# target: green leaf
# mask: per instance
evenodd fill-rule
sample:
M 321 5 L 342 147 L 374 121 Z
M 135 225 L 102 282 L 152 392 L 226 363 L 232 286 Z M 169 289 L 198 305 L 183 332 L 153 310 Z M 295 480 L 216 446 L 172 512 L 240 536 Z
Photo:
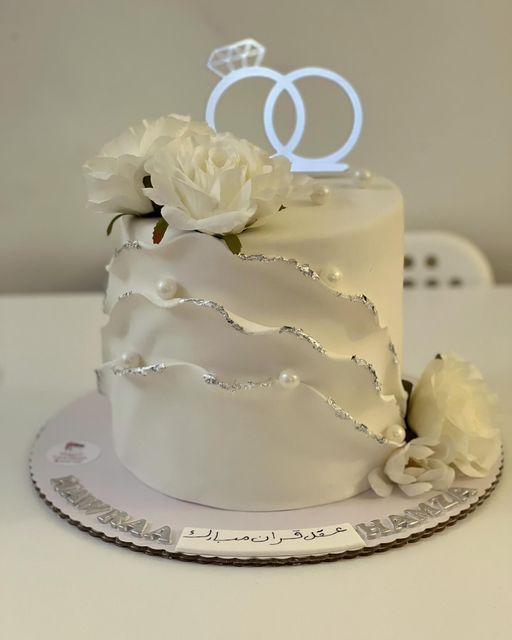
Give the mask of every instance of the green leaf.
M 153 230 L 153 244 L 159 244 L 163 238 L 166 231 L 168 227 L 168 222 L 164 218 L 160 218 L 156 224 Z
M 120 218 L 127 215 L 135 215 L 131 213 L 122 213 L 117 215 L 110 221 L 110 222 L 107 228 L 106 233 L 107 236 L 110 236 L 112 232 L 115 222 Z
M 232 253 L 236 255 L 240 254 L 242 247 L 241 242 L 238 236 L 234 234 L 225 234 L 222 238 Z

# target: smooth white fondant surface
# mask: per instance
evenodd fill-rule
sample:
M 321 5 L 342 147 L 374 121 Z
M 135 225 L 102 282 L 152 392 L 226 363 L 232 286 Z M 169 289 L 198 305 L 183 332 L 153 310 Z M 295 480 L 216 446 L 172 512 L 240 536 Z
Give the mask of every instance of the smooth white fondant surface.
M 103 331 L 104 364 L 99 373 L 101 387 L 112 402 L 114 442 L 119 458 L 132 472 L 154 488 L 179 498 L 226 509 L 263 510 L 298 508 L 346 498 L 367 488 L 367 472 L 382 463 L 395 445 L 377 440 L 393 424 L 401 425 L 405 402 L 396 352 L 400 352 L 403 246 L 403 215 L 401 193 L 385 179 L 374 178 L 362 188 L 346 177 L 328 181 L 330 196 L 325 204 L 315 205 L 307 198 L 286 202 L 286 209 L 260 222 L 240 234 L 243 256 L 233 256 L 221 240 L 204 234 L 167 232 L 161 245 L 151 244 L 152 220 L 124 220 L 124 240 L 130 244 L 111 260 L 105 308 L 112 315 Z M 167 364 L 159 373 L 140 371 L 117 376 L 114 371 L 124 367 L 122 353 L 139 353 L 141 365 Z M 231 391 L 205 382 L 205 373 L 232 385 L 270 380 L 267 386 Z M 291 385 L 275 384 L 283 371 L 291 371 L 299 383 Z M 173 283 L 171 295 L 162 295 L 162 282 Z
M 315 207 L 305 198 L 287 203 L 287 208 L 278 215 L 269 217 L 260 228 L 248 229 L 242 237 L 242 248 L 245 253 L 256 253 L 285 255 L 309 264 L 318 272 L 326 265 L 335 265 L 341 270 L 342 278 L 334 285 L 337 290 L 349 294 L 365 294 L 376 306 L 383 326 L 387 326 L 399 357 L 401 356 L 402 334 L 403 244 L 403 199 L 397 187 L 384 178 L 373 176 L 369 184 L 362 186 L 348 177 L 321 181 L 329 185 L 330 197 L 326 203 Z
M 330 407 L 311 389 L 303 385 L 291 390 L 275 385 L 268 389 L 231 392 L 204 384 L 194 366 L 174 366 L 159 373 L 145 376 L 122 376 L 107 374 L 104 388 L 111 398 L 114 448 L 125 466 L 148 485 L 185 500 L 228 509 L 257 511 L 301 508 L 344 499 L 368 488 L 367 474 L 395 448 L 393 444 L 381 444 L 356 430 L 353 423 L 336 417 Z

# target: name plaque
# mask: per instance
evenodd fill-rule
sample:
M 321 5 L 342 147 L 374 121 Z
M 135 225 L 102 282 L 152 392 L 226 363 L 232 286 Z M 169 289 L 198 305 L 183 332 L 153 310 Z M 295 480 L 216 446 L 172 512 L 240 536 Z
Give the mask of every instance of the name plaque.
M 365 546 L 365 542 L 352 525 L 347 523 L 336 525 L 331 525 L 319 528 L 306 528 L 286 530 L 230 530 L 184 527 L 176 547 L 177 552 L 193 554 L 230 556 L 241 557 L 270 556 L 292 556 L 334 553 L 340 553 L 344 551 L 359 549 Z

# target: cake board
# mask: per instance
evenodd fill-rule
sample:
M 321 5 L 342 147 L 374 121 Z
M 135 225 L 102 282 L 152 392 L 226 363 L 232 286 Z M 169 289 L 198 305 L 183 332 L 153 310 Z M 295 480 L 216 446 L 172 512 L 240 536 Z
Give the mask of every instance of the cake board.
M 47 505 L 71 524 L 102 540 L 136 551 L 171 559 L 242 566 L 302 564 L 353 558 L 404 546 L 441 531 L 466 517 L 488 498 L 499 481 L 503 462 L 502 456 L 487 477 L 482 479 L 457 477 L 453 487 L 445 491 L 432 491 L 417 497 L 406 497 L 397 488 L 389 498 L 379 498 L 370 491 L 340 502 L 297 510 L 262 512 L 246 512 L 217 509 L 175 499 L 152 489 L 140 481 L 121 464 L 115 455 L 111 438 L 109 400 L 95 392 L 74 401 L 48 422 L 37 435 L 30 456 L 30 473 L 37 492 Z

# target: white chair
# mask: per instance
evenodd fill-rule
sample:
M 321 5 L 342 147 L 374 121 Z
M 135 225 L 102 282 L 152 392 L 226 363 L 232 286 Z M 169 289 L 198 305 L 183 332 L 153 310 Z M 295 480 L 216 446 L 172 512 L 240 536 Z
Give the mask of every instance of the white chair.
M 405 233 L 404 280 L 404 288 L 467 287 L 490 286 L 494 280 L 492 270 L 487 259 L 480 249 L 467 239 L 454 234 L 442 231 L 414 231 Z

